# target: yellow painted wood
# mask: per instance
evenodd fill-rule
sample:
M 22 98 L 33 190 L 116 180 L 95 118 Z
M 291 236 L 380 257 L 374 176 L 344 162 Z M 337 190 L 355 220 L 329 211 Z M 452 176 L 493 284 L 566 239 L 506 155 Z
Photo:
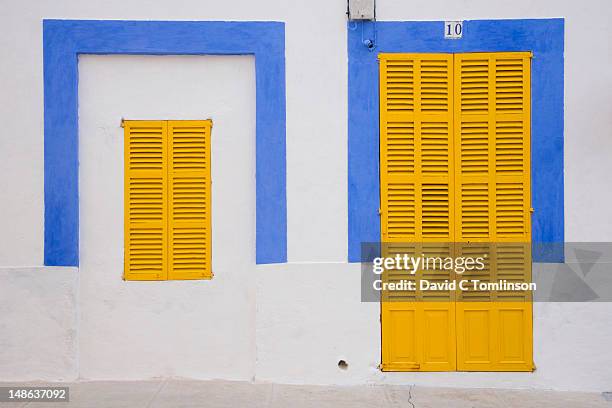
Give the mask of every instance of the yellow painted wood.
M 467 272 L 461 279 L 479 279 L 486 281 L 531 282 L 530 185 L 530 53 L 476 53 L 455 55 L 455 195 L 456 255 L 463 256 L 484 252 L 488 254 L 486 270 Z M 529 292 L 487 291 L 458 292 L 456 309 L 457 339 L 457 369 L 465 371 L 529 371 L 533 370 L 532 351 L 532 304 Z
M 459 277 L 440 271 L 419 271 L 412 277 L 401 271 L 385 270 L 382 281 L 392 282 L 404 279 L 417 281 L 422 278 L 441 281 L 458 278 L 531 282 L 530 212 L 530 53 L 475 53 L 464 54 L 380 54 L 380 159 L 382 255 L 391 257 L 396 253 L 465 256 L 487 255 L 485 271 L 471 271 Z M 530 295 L 525 292 L 427 292 L 426 291 L 383 292 L 381 300 L 382 369 L 388 371 L 532 371 L 532 308 Z
M 454 232 L 450 226 L 454 217 L 452 200 L 453 182 L 452 166 L 453 150 L 452 136 L 453 132 L 453 96 L 452 54 L 380 54 L 380 82 L 381 210 L 383 242 L 405 242 L 409 239 L 419 242 L 452 242 Z
M 211 262 L 210 136 L 212 124 L 210 120 L 200 121 L 124 121 L 125 149 L 125 252 L 124 280 L 159 280 L 208 279 L 212 277 Z
M 211 194 L 210 141 L 212 122 L 208 121 L 168 121 L 169 147 L 169 164 L 168 168 L 169 180 L 169 279 L 208 279 L 212 277 L 211 264 Z
M 167 126 L 165 121 L 124 121 L 124 155 L 125 159 L 124 184 L 124 225 L 125 231 L 124 280 L 163 280 L 167 279 L 167 180 Z
M 452 162 L 453 156 L 453 95 L 453 54 L 380 54 L 380 94 L 381 218 L 383 247 L 383 256 L 392 256 L 396 253 L 433 254 L 450 254 L 453 235 L 452 223 L 454 219 Z M 436 293 L 417 290 L 413 291 L 384 293 L 381 305 L 382 342 L 382 369 L 386 371 L 453 371 L 456 365 L 454 293 L 449 291 Z M 428 271 L 425 277 L 423 271 L 411 276 L 388 269 L 383 276 L 383 281 L 390 282 L 402 279 L 417 280 L 424 278 L 440 281 L 453 278 L 447 271 Z M 411 248 L 401 243 L 415 243 Z

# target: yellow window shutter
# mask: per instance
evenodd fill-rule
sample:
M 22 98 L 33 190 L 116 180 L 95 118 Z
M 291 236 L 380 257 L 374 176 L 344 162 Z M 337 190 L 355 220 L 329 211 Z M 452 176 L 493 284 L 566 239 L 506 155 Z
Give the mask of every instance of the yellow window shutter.
M 458 242 L 497 242 L 524 242 L 530 239 L 530 53 L 472 53 L 455 55 L 455 81 L 457 89 L 455 93 L 455 160 L 457 164 L 455 172 L 457 209 L 456 218 Z
M 453 242 L 453 172 L 453 119 L 453 54 L 380 54 L 380 88 L 381 108 L 380 113 L 381 129 L 381 211 L 382 239 L 386 242 L 405 242 L 409 240 L 443 242 Z
M 169 202 L 168 239 L 169 257 L 168 279 L 204 279 L 212 277 L 211 264 L 211 188 L 210 145 L 212 123 L 209 119 L 204 121 L 168 121 L 169 159 L 168 164 Z
M 167 276 L 167 256 L 166 252 L 167 230 L 167 170 L 166 166 L 167 146 L 167 129 L 165 121 L 124 121 L 124 132 L 125 178 L 124 183 L 125 205 L 124 225 L 125 231 L 124 278 L 128 280 L 165 280 Z

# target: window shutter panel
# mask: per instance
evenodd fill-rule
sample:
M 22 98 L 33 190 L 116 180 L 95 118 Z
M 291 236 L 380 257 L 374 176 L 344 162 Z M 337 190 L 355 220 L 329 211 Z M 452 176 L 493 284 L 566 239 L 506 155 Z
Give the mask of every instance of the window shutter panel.
M 456 174 L 457 226 L 457 241 L 484 242 L 498 241 L 515 242 L 529 241 L 530 233 L 529 223 L 530 187 L 530 55 L 526 53 L 474 53 L 455 55 L 456 74 L 455 82 L 457 87 L 455 109 Z
M 451 54 L 380 54 L 381 128 L 381 183 L 382 237 L 385 242 L 427 241 L 440 242 L 453 242 L 453 197 L 452 193 L 453 127 L 453 59 Z
M 167 192 L 166 145 L 167 134 L 166 121 L 124 121 L 125 178 L 124 183 L 125 205 L 124 226 L 125 230 L 124 279 L 129 280 L 166 280 L 167 260 L 166 250 L 167 230 L 167 211 L 166 196 Z
M 169 147 L 169 229 L 168 233 L 169 249 L 169 279 L 203 279 L 212 277 L 211 264 L 211 190 L 210 143 L 212 123 L 209 119 L 205 121 L 168 121 Z

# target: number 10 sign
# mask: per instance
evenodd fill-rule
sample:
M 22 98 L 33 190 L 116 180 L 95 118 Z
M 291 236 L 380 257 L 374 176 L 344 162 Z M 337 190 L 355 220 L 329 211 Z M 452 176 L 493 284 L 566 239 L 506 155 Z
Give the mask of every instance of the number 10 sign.
M 445 21 L 444 28 L 444 38 L 449 39 L 458 39 L 462 38 L 463 30 L 463 21 Z

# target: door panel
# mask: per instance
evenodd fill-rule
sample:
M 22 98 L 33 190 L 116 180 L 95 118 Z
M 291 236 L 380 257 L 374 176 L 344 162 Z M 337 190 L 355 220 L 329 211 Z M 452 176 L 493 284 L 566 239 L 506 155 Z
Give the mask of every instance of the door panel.
M 452 252 L 454 210 L 453 199 L 453 95 L 453 59 L 451 54 L 381 54 L 380 106 L 381 134 L 381 218 L 383 241 L 387 243 L 382 250 L 385 257 L 397 254 L 438 254 L 447 256 Z M 383 293 L 382 312 L 383 359 L 382 368 L 389 371 L 443 371 L 454 370 L 456 365 L 454 293 L 450 291 L 422 292 L 418 290 Z M 443 271 L 419 271 L 414 275 L 387 269 L 383 275 L 383 281 L 392 282 L 402 279 L 414 281 L 424 277 L 436 281 L 453 278 Z
M 474 53 L 455 55 L 455 138 L 455 188 L 456 217 L 454 222 L 456 237 L 455 251 L 457 256 L 487 253 L 486 268 L 481 271 L 471 271 L 471 276 L 459 278 L 479 279 L 484 282 L 531 282 L 530 223 L 530 53 Z M 457 293 L 457 366 L 459 370 L 474 371 L 532 371 L 532 307 L 529 293 L 522 291 L 492 290 L 471 290 Z
M 453 302 L 402 302 L 390 301 L 383 306 L 382 317 L 383 336 L 388 340 L 383 343 L 383 360 L 382 367 L 383 371 L 454 371 L 456 367 L 455 326 L 454 322 L 455 312 Z

